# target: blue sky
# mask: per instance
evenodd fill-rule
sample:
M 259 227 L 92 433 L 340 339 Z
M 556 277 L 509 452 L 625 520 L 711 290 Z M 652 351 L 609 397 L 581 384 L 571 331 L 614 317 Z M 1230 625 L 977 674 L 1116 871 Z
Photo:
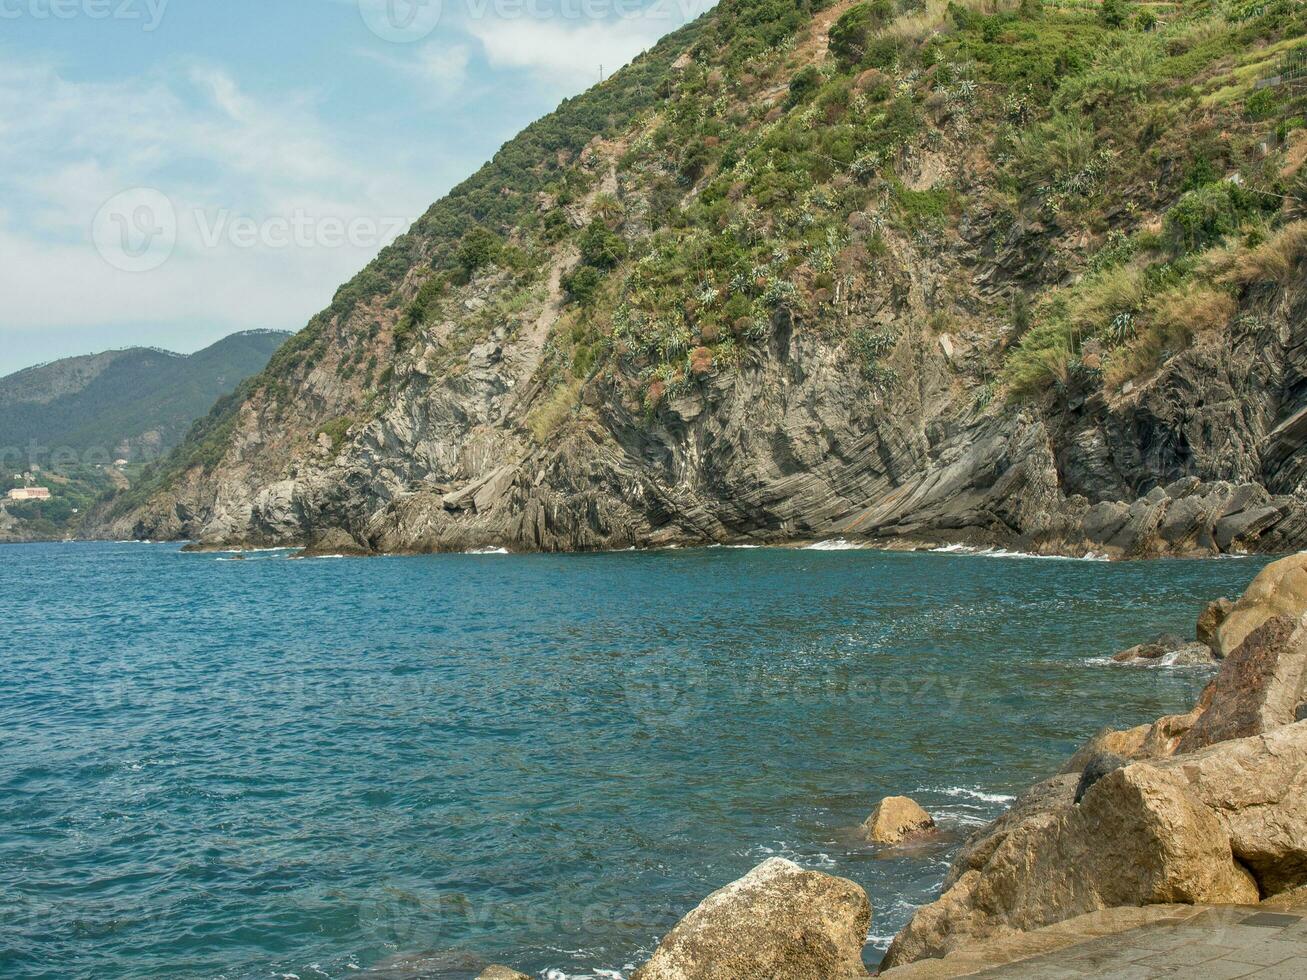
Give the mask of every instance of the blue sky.
M 140 344 L 191 352 L 237 329 L 298 329 L 388 240 L 534 118 L 591 84 L 712 4 L 699 0 L 0 0 L 0 321 L 0 375 L 58 356 Z

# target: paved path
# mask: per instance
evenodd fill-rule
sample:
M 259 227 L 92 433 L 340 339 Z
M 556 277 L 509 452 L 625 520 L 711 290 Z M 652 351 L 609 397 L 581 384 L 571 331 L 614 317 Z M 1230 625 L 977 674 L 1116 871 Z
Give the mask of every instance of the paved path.
M 1163 977 L 1190 980 L 1235 980 L 1242 977 L 1263 980 L 1307 980 L 1307 911 L 1279 912 L 1248 908 L 1209 908 L 1180 923 L 1160 923 L 1083 942 L 1049 953 L 977 973 L 972 976 L 1010 980 L 1067 980 L 1071 978 L 1100 977 L 1115 980 L 1158 980 Z

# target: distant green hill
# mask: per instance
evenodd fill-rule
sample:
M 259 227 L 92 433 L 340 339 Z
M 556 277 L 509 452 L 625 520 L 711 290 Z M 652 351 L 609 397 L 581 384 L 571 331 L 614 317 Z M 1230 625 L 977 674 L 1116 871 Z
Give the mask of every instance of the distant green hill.
M 236 333 L 189 357 L 157 349 L 134 348 L 60 360 L 0 378 L 0 456 L 7 470 L 18 464 L 47 466 L 61 462 L 102 463 L 121 458 L 136 462 L 160 456 L 179 443 L 196 418 L 203 416 L 220 397 L 233 391 L 242 380 L 261 371 L 289 334 L 272 331 Z

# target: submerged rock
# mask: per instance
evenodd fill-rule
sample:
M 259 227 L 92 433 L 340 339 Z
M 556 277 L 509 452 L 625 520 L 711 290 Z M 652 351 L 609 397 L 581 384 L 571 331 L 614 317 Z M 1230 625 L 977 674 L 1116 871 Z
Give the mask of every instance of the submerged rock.
M 911 798 L 896 796 L 883 798 L 861 827 L 861 833 L 869 841 L 885 844 L 895 844 L 933 832 L 936 826 L 932 817 Z
M 744 877 L 712 893 L 666 935 L 649 961 L 634 972 L 631 980 L 852 980 L 869 976 L 860 957 L 872 916 L 869 900 L 861 887 L 852 881 L 802 869 L 785 859 L 771 858 Z
M 1216 659 L 1211 649 L 1205 644 L 1186 641 L 1172 634 L 1163 634 L 1151 641 L 1132 647 L 1117 654 L 1112 658 L 1114 662 L 1131 665 L 1160 666 L 1193 666 L 1213 664 Z
M 481 972 L 475 980 L 532 980 L 528 975 L 514 970 L 508 967 L 500 965 L 491 965 Z

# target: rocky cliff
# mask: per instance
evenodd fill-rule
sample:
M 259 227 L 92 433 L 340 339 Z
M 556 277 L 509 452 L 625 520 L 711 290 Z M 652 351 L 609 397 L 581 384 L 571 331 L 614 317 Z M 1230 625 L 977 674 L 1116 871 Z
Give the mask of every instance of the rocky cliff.
M 377 259 L 253 381 L 219 406 L 147 483 L 96 515 L 93 531 L 221 545 L 298 545 L 326 551 L 562 550 L 841 537 L 875 542 L 1000 544 L 1038 551 L 1120 555 L 1286 549 L 1307 542 L 1307 316 L 1303 97 L 1290 86 L 1262 86 L 1302 37 L 1305 13 L 1285 2 L 1227 15 L 1205 3 L 1180 3 L 1162 13 L 1047 3 L 810 3 L 727 0 L 604 83 L 533 125 Z

